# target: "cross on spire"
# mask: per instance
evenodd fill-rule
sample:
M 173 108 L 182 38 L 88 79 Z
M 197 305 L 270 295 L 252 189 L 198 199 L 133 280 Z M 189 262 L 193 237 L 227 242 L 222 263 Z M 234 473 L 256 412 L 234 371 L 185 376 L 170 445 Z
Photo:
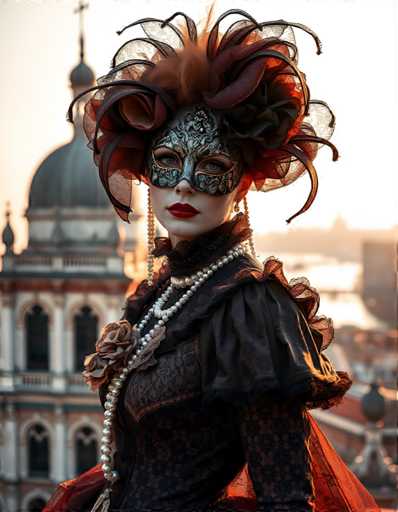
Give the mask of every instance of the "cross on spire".
M 88 2 L 85 3 L 83 0 L 79 0 L 79 2 L 78 7 L 74 10 L 74 14 L 79 14 L 79 25 L 80 33 L 79 37 L 80 47 L 80 58 L 82 62 L 84 59 L 84 10 L 86 10 L 89 6 Z
M 10 201 L 7 201 L 6 204 L 6 212 L 5 210 L 6 221 L 9 222 L 11 212 Z

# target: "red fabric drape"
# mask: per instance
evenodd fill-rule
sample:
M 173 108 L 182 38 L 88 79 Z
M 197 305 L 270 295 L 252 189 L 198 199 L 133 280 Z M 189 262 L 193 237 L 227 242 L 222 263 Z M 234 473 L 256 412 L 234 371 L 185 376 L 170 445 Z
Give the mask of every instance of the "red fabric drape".
M 315 493 L 315 512 L 381 512 L 374 499 L 346 465 L 333 448 L 312 417 L 308 414 L 310 425 L 310 436 L 309 441 Z M 106 483 L 100 465 L 97 465 L 74 479 L 60 483 L 43 512 L 88 512 L 87 506 L 94 501 Z M 226 489 L 226 500 L 230 499 L 235 506 L 239 505 L 239 510 L 256 510 L 255 496 L 246 465 L 239 475 Z
M 374 499 L 354 474 L 350 470 L 336 452 L 330 444 L 328 440 L 312 417 L 308 414 L 311 426 L 310 443 L 310 449 L 316 495 L 315 506 L 315 512 L 380 512 L 380 509 Z

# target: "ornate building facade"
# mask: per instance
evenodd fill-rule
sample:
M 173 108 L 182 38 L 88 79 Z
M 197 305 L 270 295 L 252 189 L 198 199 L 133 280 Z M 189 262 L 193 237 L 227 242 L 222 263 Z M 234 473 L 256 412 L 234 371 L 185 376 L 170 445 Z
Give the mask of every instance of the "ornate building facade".
M 4 251 L 0 278 L 0 512 L 40 511 L 58 482 L 73 477 L 97 463 L 102 420 L 102 411 L 97 394 L 90 391 L 83 381 L 81 373 L 84 357 L 95 350 L 95 342 L 102 326 L 121 317 L 125 294 L 130 280 L 124 272 L 126 248 L 121 247 L 120 226 L 99 181 L 98 173 L 84 139 L 79 116 L 83 106 L 78 104 L 76 124 L 72 140 L 47 156 L 35 172 L 30 186 L 28 207 L 26 213 L 29 229 L 29 246 L 20 254 L 14 254 L 14 236 L 7 211 L 7 223 L 3 233 Z M 84 61 L 83 37 L 81 35 L 81 60 L 69 75 L 74 95 L 93 84 L 94 75 Z M 126 249 L 136 264 L 140 237 L 140 214 L 136 212 L 135 232 L 130 231 Z

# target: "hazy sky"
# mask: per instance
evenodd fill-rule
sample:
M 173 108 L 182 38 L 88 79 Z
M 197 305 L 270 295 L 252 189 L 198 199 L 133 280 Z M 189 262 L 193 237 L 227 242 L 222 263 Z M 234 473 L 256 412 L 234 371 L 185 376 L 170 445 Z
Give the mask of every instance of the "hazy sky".
M 303 204 L 309 191 L 309 180 L 306 176 L 283 191 L 251 194 L 250 201 L 254 227 L 259 232 L 308 226 L 329 226 L 339 214 L 352 226 L 383 228 L 397 224 L 396 192 L 398 184 L 395 149 L 397 145 L 397 58 L 398 2 L 394 0 L 219 0 L 215 12 L 220 13 L 229 8 L 240 8 L 248 11 L 260 21 L 281 19 L 302 22 L 317 32 L 323 43 L 323 54 L 317 57 L 311 37 L 299 35 L 300 67 L 305 71 L 313 98 L 324 99 L 331 105 L 337 116 L 337 126 L 333 140 L 340 150 L 341 158 L 337 163 L 331 162 L 329 151 L 323 147 L 316 161 L 320 182 L 318 196 L 310 210 L 298 218 L 287 228 L 284 220 Z M 0 230 L 3 226 L 5 203 L 9 199 L 12 205 L 12 223 L 18 234 L 19 246 L 25 242 L 26 223 L 22 217 L 26 207 L 30 180 L 38 165 L 49 152 L 70 139 L 72 128 L 64 119 L 71 96 L 68 83 L 69 71 L 78 63 L 78 18 L 72 13 L 78 2 L 73 0 L 0 0 L 1 75 L 0 168 Z M 131 21 L 148 16 L 163 18 L 178 10 L 183 10 L 196 20 L 203 16 L 207 3 L 190 0 L 101 0 L 91 0 L 85 18 L 87 62 L 99 77 L 108 70 L 110 60 L 115 50 L 126 40 L 134 36 L 132 32 L 117 37 L 116 31 Z

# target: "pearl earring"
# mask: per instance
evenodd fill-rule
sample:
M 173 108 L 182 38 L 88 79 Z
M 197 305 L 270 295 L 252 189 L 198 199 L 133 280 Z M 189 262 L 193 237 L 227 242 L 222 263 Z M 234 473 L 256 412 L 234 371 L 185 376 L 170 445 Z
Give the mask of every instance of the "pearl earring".
M 251 254 L 253 258 L 257 258 L 254 243 L 253 234 L 252 236 L 253 231 L 251 231 L 251 234 L 248 241 L 250 249 Z M 247 219 L 247 223 L 249 228 L 251 229 L 249 211 L 247 199 L 246 195 L 243 200 L 244 204 L 244 213 Z
M 150 193 L 150 189 L 148 187 L 147 194 L 147 252 L 148 250 L 147 259 L 147 279 L 150 286 L 153 284 L 154 262 L 154 257 L 151 251 L 154 249 L 155 227 L 155 221 Z
M 239 213 L 240 211 L 240 206 L 239 201 L 236 201 L 234 205 L 234 211 L 235 213 Z

